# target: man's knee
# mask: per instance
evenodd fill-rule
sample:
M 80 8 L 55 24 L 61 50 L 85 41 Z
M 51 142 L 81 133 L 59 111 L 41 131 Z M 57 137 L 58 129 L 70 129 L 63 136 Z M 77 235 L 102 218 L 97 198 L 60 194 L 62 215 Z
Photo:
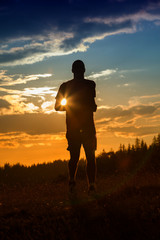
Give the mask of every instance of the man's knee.
M 87 161 L 91 162 L 95 161 L 95 150 L 93 149 L 85 149 L 85 150 Z
M 69 166 L 73 165 L 77 165 L 77 164 L 79 160 L 79 158 L 71 157 L 69 161 Z
M 77 165 L 77 164 L 79 160 L 80 151 L 78 150 L 76 151 L 70 151 L 70 155 L 69 166 L 72 165 Z

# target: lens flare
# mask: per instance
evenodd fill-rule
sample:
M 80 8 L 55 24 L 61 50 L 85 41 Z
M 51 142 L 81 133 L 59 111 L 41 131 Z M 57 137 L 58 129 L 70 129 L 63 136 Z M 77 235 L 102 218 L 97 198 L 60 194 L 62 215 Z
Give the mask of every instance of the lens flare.
M 61 105 L 64 106 L 66 105 L 67 101 L 64 97 L 61 102 Z

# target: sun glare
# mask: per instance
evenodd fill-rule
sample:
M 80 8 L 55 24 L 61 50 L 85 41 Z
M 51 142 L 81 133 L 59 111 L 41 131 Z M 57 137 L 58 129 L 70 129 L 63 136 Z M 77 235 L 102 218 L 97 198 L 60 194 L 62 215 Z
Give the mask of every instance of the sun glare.
M 67 101 L 64 97 L 61 102 L 61 105 L 64 106 L 66 105 Z

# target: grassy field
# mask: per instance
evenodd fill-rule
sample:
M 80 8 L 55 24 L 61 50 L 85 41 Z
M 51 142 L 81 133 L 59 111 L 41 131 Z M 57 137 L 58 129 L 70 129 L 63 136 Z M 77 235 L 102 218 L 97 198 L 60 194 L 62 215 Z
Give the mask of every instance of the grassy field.
M 88 196 L 87 191 L 87 183 L 86 179 L 82 177 L 77 180 L 77 188 L 78 192 L 76 197 L 71 197 L 68 193 L 68 186 L 67 179 L 61 178 L 51 181 L 20 184 L 17 182 L 10 183 L 1 182 L 0 189 L 0 239 L 11 240 L 46 239 L 69 240 L 112 239 L 130 239 L 143 240 L 160 239 L 160 177 L 158 173 L 135 173 L 129 174 L 120 172 L 116 174 L 103 176 L 97 178 L 97 194 L 93 197 Z

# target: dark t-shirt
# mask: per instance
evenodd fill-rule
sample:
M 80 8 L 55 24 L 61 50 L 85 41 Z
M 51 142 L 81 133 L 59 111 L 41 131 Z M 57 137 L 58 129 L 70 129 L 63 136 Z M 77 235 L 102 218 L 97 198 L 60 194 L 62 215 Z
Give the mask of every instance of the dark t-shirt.
M 59 109 L 55 109 L 57 110 L 65 110 L 66 112 L 66 117 L 67 131 L 71 132 L 75 130 L 89 130 L 93 129 L 92 132 L 95 129 L 94 124 L 93 118 L 93 114 L 96 110 L 97 106 L 95 103 L 95 99 L 96 95 L 95 90 L 95 83 L 94 81 L 83 79 L 85 80 L 75 80 L 73 79 L 62 84 L 60 87 L 56 97 L 56 101 L 60 103 L 63 98 L 67 98 L 67 105 L 62 109 L 60 105 Z

